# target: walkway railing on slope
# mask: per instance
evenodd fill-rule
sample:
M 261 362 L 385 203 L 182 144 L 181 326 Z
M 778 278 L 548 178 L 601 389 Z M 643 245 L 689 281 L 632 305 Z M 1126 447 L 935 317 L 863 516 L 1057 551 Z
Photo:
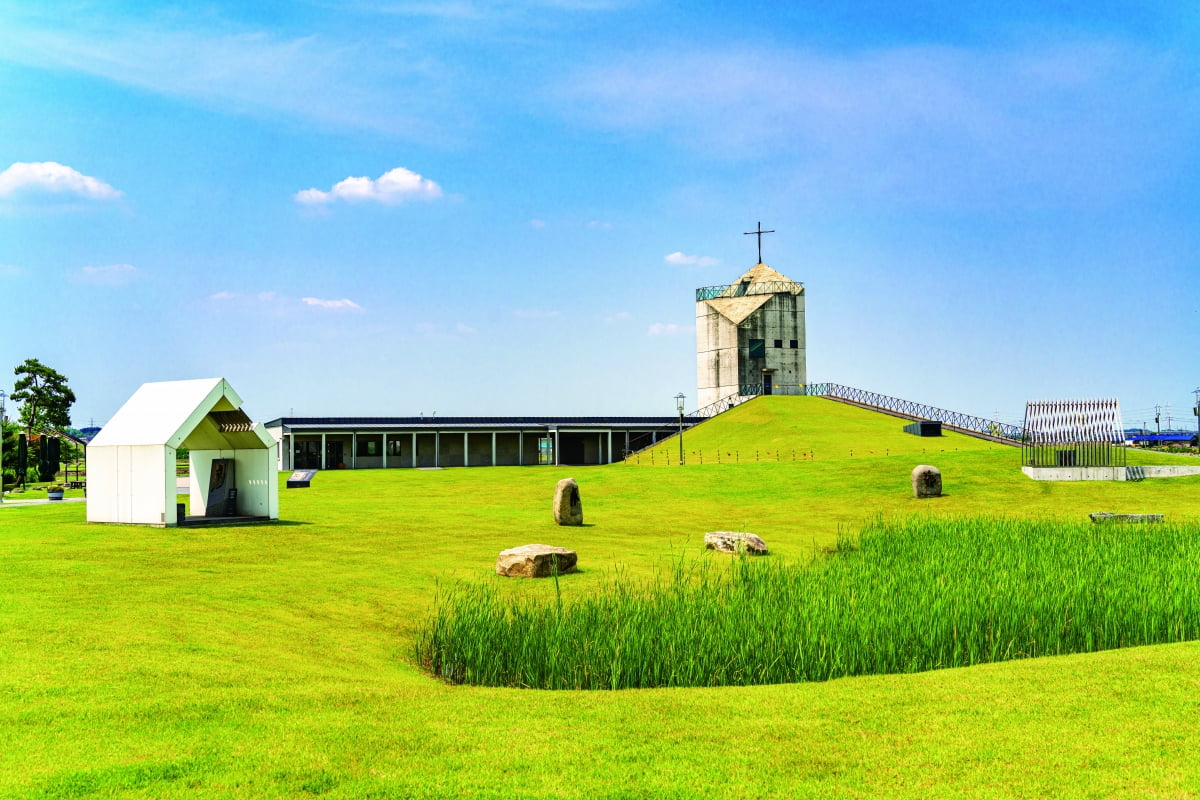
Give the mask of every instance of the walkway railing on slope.
M 825 397 L 888 412 L 911 419 L 937 421 L 951 428 L 1017 444 L 1025 441 L 1025 429 L 1021 426 L 969 415 L 835 383 L 818 383 L 792 386 L 774 385 L 770 394 L 797 396 L 812 396 Z M 689 428 L 766 393 L 760 384 L 740 385 L 738 392 L 699 409 L 685 416 L 685 427 Z M 646 445 L 642 450 L 651 449 L 662 442 Z
M 1023 426 L 1010 424 L 939 408 L 869 391 L 834 383 L 819 383 L 799 387 L 794 391 L 786 393 L 827 397 L 877 409 L 913 419 L 938 421 L 949 427 L 1019 444 L 1026 437 Z M 741 387 L 743 391 L 753 387 Z

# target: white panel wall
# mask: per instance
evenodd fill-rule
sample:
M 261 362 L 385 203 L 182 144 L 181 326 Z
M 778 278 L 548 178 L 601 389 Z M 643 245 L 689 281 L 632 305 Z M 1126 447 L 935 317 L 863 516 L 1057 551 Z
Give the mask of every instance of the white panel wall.
M 86 451 L 86 462 L 88 467 L 87 522 L 115 523 L 119 521 L 118 495 L 118 447 L 93 447 L 89 446 Z
M 201 450 L 191 450 L 189 454 L 189 499 L 190 515 L 195 516 L 204 516 L 206 512 L 212 461 L 217 458 L 230 457 L 221 453 L 225 451 Z
M 173 465 L 174 450 L 157 445 L 119 445 L 88 449 L 89 478 L 87 510 L 88 522 L 161 525 L 173 523 L 175 486 Z
M 278 519 L 278 499 L 279 489 L 276 465 L 277 461 L 278 441 L 272 448 L 255 450 L 235 450 L 232 456 L 235 460 L 235 480 L 238 491 L 238 510 L 241 515 L 267 517 L 273 519 Z

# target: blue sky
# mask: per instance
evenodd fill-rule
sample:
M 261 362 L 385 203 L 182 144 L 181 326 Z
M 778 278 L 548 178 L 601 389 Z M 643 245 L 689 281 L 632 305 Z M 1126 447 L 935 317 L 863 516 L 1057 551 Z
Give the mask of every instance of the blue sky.
M 1200 366 L 1200 7 L 1194 2 L 752 3 L 615 0 L 186 2 L 0 2 L 0 370 L 34 356 L 67 375 L 76 394 L 75 423 L 104 422 L 143 381 L 226 376 L 259 420 L 281 415 L 672 414 L 676 392 L 695 398 L 694 288 L 730 282 L 755 262 L 754 239 L 742 233 L 764 223 L 764 261 L 807 287 L 809 380 L 838 382 L 979 415 L 1019 422 L 1027 399 L 1119 397 L 1128 425 L 1152 419 L 1156 403 L 1189 426 Z

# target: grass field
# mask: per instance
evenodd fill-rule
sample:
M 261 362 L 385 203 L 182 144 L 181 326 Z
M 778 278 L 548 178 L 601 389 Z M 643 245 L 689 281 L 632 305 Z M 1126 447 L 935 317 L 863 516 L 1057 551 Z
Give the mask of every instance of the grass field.
M 561 692 L 449 686 L 428 678 L 412 663 L 412 641 L 438 590 L 459 581 L 495 581 L 502 593 L 549 597 L 552 585 L 491 578 L 497 551 L 531 541 L 559 544 L 579 551 L 581 572 L 560 580 L 565 598 L 591 593 L 615 572 L 644 578 L 669 569 L 680 554 L 700 559 L 704 530 L 750 530 L 765 538 L 780 563 L 797 561 L 879 515 L 894 520 L 1005 514 L 1016 519 L 1078 519 L 1093 511 L 1162 513 L 1181 524 L 1200 520 L 1200 477 L 1123 483 L 1038 484 L 1019 473 L 1017 451 L 954 435 L 930 442 L 896 432 L 903 422 L 814 398 L 761 398 L 691 432 L 686 441 L 740 449 L 812 448 L 816 461 L 688 465 L 327 472 L 307 490 L 280 491 L 283 521 L 275 526 L 178 530 L 86 525 L 82 503 L 0 509 L 0 797 L 821 797 L 1198 796 L 1200 788 L 1200 644 L 1188 643 L 890 676 L 740 688 Z M 557 529 L 549 515 L 554 483 L 569 474 L 580 482 L 587 526 Z M 909 473 L 916 463 L 933 463 L 944 473 L 946 497 L 921 503 L 910 498 Z

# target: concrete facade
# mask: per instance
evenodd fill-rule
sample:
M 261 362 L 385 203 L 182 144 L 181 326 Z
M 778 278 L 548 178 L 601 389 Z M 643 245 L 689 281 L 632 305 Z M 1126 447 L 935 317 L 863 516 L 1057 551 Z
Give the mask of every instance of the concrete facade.
M 696 312 L 698 407 L 702 408 L 732 395 L 785 393 L 796 394 L 806 385 L 805 298 L 803 286 L 760 262 L 730 285 L 704 288 L 697 291 Z

